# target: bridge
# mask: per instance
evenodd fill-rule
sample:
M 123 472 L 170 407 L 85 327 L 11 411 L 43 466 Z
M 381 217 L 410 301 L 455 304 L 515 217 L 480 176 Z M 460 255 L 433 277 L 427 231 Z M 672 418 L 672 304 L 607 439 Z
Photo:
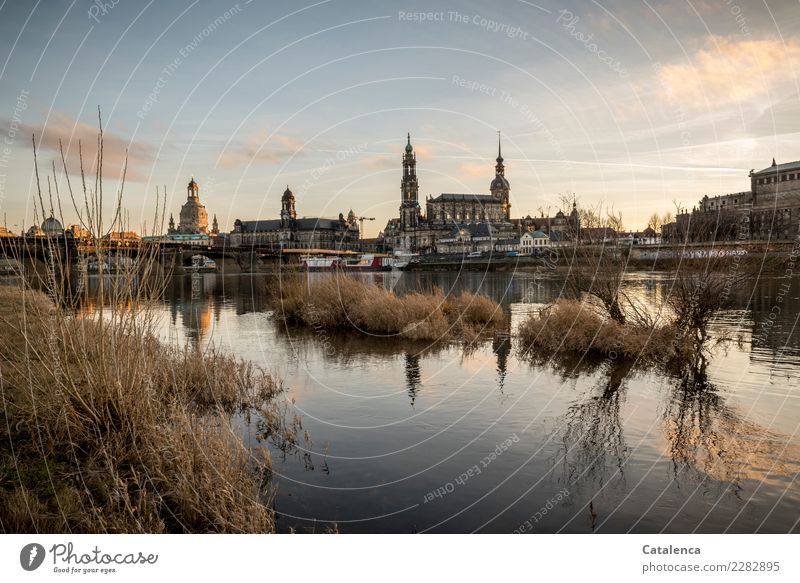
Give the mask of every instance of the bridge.
M 248 246 L 238 247 L 200 244 L 177 241 L 162 240 L 156 241 L 133 239 L 105 239 L 100 242 L 68 236 L 0 236 L 0 256 L 20 262 L 27 260 L 37 260 L 45 264 L 70 268 L 80 261 L 90 261 L 102 255 L 107 258 L 118 256 L 137 258 L 144 255 L 157 261 L 166 269 L 191 265 L 193 255 L 203 255 L 218 262 L 224 259 L 232 260 L 245 271 L 252 271 L 258 264 L 271 263 L 299 263 L 303 255 L 354 255 L 358 252 L 329 249 L 282 249 L 269 246 Z

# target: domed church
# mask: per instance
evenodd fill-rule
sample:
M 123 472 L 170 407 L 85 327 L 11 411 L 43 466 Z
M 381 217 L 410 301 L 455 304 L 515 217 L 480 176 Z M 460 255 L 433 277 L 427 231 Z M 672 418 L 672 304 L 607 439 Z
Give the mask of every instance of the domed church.
M 175 228 L 174 218 L 170 215 L 169 227 L 168 234 L 208 234 L 208 215 L 205 206 L 200 202 L 199 195 L 199 187 L 193 177 L 187 186 L 187 200 L 181 208 L 179 218 L 179 223 L 177 228 Z

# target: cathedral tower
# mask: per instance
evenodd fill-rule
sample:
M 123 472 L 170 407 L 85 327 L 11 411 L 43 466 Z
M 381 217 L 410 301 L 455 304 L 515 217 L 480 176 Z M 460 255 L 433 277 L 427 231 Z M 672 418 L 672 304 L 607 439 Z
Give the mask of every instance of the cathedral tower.
M 288 227 L 296 220 L 295 199 L 293 194 L 288 185 L 282 197 L 280 218 L 282 227 Z
M 493 197 L 501 202 L 506 221 L 510 219 L 510 202 L 509 198 L 510 190 L 510 185 L 504 174 L 504 160 L 501 153 L 500 133 L 498 130 L 498 155 L 495 168 L 496 174 L 490 185 L 490 190 Z
M 401 229 L 405 230 L 415 228 L 419 226 L 420 214 L 420 206 L 418 200 L 418 183 L 416 173 L 416 158 L 410 140 L 410 133 L 408 133 L 408 140 L 403 158 L 403 176 L 401 182 L 401 198 L 400 217 Z

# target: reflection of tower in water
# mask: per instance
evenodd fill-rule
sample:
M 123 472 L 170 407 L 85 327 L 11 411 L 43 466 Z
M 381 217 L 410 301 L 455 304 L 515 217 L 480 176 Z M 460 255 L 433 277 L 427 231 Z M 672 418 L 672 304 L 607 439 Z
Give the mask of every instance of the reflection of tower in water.
M 187 336 L 191 341 L 200 343 L 207 335 L 211 327 L 212 317 L 212 306 L 210 301 L 205 295 L 205 278 L 204 274 L 195 273 L 191 275 L 191 284 L 189 301 L 183 304 L 182 317 L 183 326 L 187 329 Z
M 510 336 L 497 334 L 492 341 L 492 349 L 496 357 L 497 362 L 496 367 L 498 377 L 498 388 L 501 394 L 502 393 L 507 372 L 507 365 L 510 348 Z
M 411 401 L 411 406 L 414 406 L 416 396 L 421 384 L 420 358 L 419 354 L 414 354 L 407 352 L 405 356 L 405 368 L 407 391 Z

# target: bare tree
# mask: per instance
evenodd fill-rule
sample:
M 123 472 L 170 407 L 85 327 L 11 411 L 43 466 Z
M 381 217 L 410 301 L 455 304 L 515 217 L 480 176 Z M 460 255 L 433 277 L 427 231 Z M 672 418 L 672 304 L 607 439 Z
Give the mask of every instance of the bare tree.
M 614 240 L 609 241 L 607 237 L 601 236 L 595 244 L 585 244 L 591 242 L 586 240 L 575 246 L 572 264 L 567 276 L 566 287 L 569 294 L 578 299 L 586 295 L 596 298 L 602 305 L 610 317 L 620 323 L 625 323 L 626 317 L 622 305 L 623 296 L 621 290 L 621 286 L 627 263 L 627 258 L 617 246 Z M 602 202 L 595 207 L 581 208 L 582 220 L 582 229 L 591 228 L 607 229 L 621 227 L 621 214 L 610 212 L 604 214 Z
M 654 212 L 649 218 L 646 226 L 656 232 L 659 232 L 662 224 L 662 220 L 658 213 Z
M 606 227 L 607 226 L 613 229 L 617 232 L 621 232 L 625 230 L 621 211 L 614 211 L 612 208 L 607 215 Z

